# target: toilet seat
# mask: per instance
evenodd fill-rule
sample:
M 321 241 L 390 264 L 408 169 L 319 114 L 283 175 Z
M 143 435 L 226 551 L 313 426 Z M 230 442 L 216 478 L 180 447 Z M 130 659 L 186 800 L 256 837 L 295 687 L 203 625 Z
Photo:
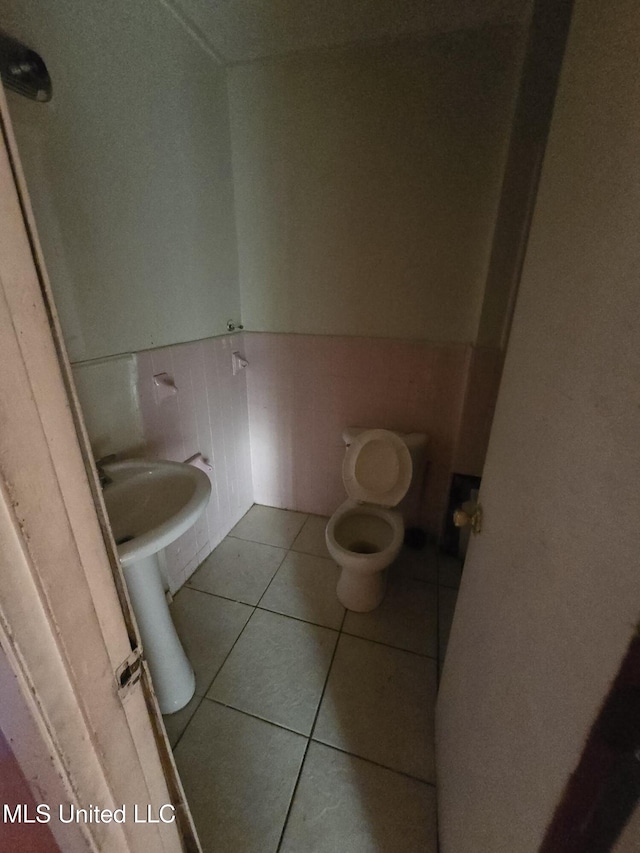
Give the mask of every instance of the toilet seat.
M 330 517 L 325 533 L 327 549 L 341 569 L 336 589 L 338 598 L 345 607 L 356 612 L 366 612 L 376 608 L 384 596 L 387 581 L 385 569 L 395 560 L 402 546 L 404 530 L 403 518 L 399 511 L 372 504 L 364 504 L 349 498 Z M 346 537 L 341 530 L 342 525 L 347 526 L 352 518 L 358 523 L 363 521 L 366 529 L 367 522 L 374 519 L 388 528 L 388 537 L 373 550 L 360 550 L 360 545 L 367 542 L 368 536 L 361 537 L 361 530 L 356 530 L 357 544 L 355 548 L 348 531 Z
M 353 499 L 347 499 L 337 509 L 330 518 L 326 530 L 326 537 L 331 546 L 335 558 L 340 564 L 347 558 L 360 563 L 364 569 L 374 562 L 378 564 L 391 562 L 395 557 L 403 541 L 404 529 L 403 519 L 400 513 L 394 510 L 370 504 L 362 504 Z M 358 552 L 349 548 L 346 542 L 340 541 L 342 537 L 337 532 L 343 522 L 351 516 L 372 516 L 378 518 L 389 526 L 389 541 L 382 547 L 374 552 Z
M 404 535 L 404 520 L 400 511 L 393 509 L 403 498 L 411 485 L 413 471 L 412 458 L 406 443 L 399 435 L 383 429 L 359 430 L 350 429 L 343 434 L 347 447 L 342 469 L 343 481 L 349 498 L 331 515 L 325 530 L 327 549 L 341 570 L 336 589 L 338 599 L 347 609 L 359 612 L 367 612 L 376 608 L 384 597 L 387 579 L 385 571 L 397 557 L 402 547 Z
M 346 491 L 350 498 L 361 503 L 387 507 L 395 507 L 408 491 L 412 476 L 412 465 L 411 456 L 406 444 L 398 435 L 387 430 L 374 429 L 365 431 L 356 436 L 347 449 L 343 463 L 342 474 Z

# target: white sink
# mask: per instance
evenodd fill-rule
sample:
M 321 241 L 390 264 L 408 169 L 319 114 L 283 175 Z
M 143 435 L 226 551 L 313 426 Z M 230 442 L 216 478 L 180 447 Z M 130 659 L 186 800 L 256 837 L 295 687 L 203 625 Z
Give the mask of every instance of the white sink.
M 141 635 L 144 650 L 162 713 L 173 713 L 188 703 L 195 691 L 195 678 L 174 627 L 166 601 L 158 560 L 158 553 L 190 528 L 205 509 L 211 493 L 211 484 L 205 472 L 186 464 L 166 461 L 129 460 L 105 465 L 103 470 L 111 482 L 105 486 L 103 495 L 132 605 Z
M 209 479 L 203 471 L 187 464 L 165 461 L 128 460 L 107 465 L 103 469 L 112 482 L 105 487 L 103 494 L 121 564 L 125 566 L 139 559 L 156 553 L 175 540 L 194 524 L 208 503 L 211 487 Z

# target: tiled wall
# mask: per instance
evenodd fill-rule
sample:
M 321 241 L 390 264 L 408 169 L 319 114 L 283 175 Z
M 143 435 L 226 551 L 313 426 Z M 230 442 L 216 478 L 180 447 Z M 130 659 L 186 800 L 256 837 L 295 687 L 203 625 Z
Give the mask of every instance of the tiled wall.
M 438 533 L 446 504 L 452 462 L 464 400 L 465 382 L 471 348 L 461 344 L 441 345 L 389 339 L 258 333 L 245 333 L 245 351 L 250 364 L 247 372 L 254 494 L 255 502 L 326 515 L 331 514 L 346 497 L 340 473 L 345 448 L 340 434 L 345 426 L 377 427 L 405 431 L 425 431 L 429 436 L 429 468 L 427 476 L 421 520 L 434 535 Z
M 122 458 L 141 456 L 144 449 L 144 440 L 137 387 L 137 371 L 136 356 L 130 353 L 112 357 L 75 363 L 72 367 L 73 377 L 95 459 L 115 453 Z
M 232 376 L 232 351 L 242 349 L 242 335 L 232 335 L 137 353 L 139 393 L 147 456 L 182 462 L 200 451 L 214 467 L 210 474 L 212 495 L 206 511 L 193 528 L 165 549 L 167 573 L 172 591 L 181 586 L 204 558 L 209 554 L 250 507 L 253 502 L 247 399 L 246 370 Z M 179 392 L 159 402 L 152 376 L 165 372 L 173 379 Z
M 447 501 L 451 471 L 481 473 L 501 365 L 499 353 L 458 344 L 445 345 L 387 339 L 246 332 L 137 353 L 138 385 L 147 456 L 182 461 L 200 451 L 211 463 L 212 498 L 205 514 L 192 529 L 164 551 L 171 590 L 178 589 L 249 508 L 253 502 L 329 516 L 346 497 L 341 475 L 344 448 L 341 432 L 347 425 L 427 432 L 429 465 L 425 479 L 421 514 L 414 519 L 435 535 L 439 534 Z M 174 381 L 179 393 L 159 402 L 152 376 L 166 372 Z M 232 376 L 232 351 L 239 350 L 249 361 L 248 368 Z

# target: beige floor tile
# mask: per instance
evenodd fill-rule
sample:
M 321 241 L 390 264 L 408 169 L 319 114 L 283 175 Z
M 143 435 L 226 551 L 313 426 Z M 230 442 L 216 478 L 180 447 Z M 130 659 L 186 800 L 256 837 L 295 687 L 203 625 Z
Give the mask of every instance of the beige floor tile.
M 436 547 L 430 544 L 421 550 L 415 550 L 403 546 L 399 556 L 390 569 L 392 575 L 418 580 L 437 583 L 438 569 Z
M 437 586 L 423 582 L 400 578 L 390 578 L 384 600 L 378 608 L 367 613 L 347 612 L 343 628 L 346 633 L 384 643 L 421 654 L 437 657 Z
M 295 551 L 317 556 L 328 558 L 330 557 L 326 544 L 325 533 L 328 518 L 323 516 L 310 515 L 307 519 L 291 547 Z
M 336 596 L 336 586 L 339 574 L 339 569 L 332 560 L 290 551 L 283 562 L 259 604 L 261 608 L 296 617 L 304 620 L 335 629 L 339 628 L 345 611 Z
M 441 661 L 444 660 L 453 619 L 458 592 L 454 589 L 440 587 L 439 592 L 439 656 Z
M 205 853 L 275 853 L 304 752 L 306 740 L 302 736 L 204 699 L 176 748 L 175 756 L 179 771 Z
M 303 513 L 258 505 L 254 505 L 233 529 L 229 535 L 237 538 L 288 549 L 292 544 L 307 518 L 307 514 Z
M 435 782 L 434 759 L 434 710 L 436 694 L 436 660 L 350 636 L 341 635 L 313 734 L 314 739 L 430 782 Z
M 194 670 L 196 678 L 196 693 L 201 696 L 205 694 L 218 670 L 252 613 L 252 608 L 246 605 L 216 597 L 184 586 L 175 597 L 170 610 L 178 635 Z
M 286 554 L 286 550 L 272 546 L 227 536 L 207 558 L 189 580 L 188 587 L 219 595 L 238 601 L 254 605 L 258 602 Z
M 163 716 L 164 723 L 171 747 L 174 748 L 179 739 L 203 698 L 195 693 L 189 703 L 179 711 L 173 714 Z
M 253 615 L 206 695 L 210 698 L 284 726 L 306 735 L 310 733 L 338 636 L 337 632 L 266 611 L 257 610 Z
M 440 585 L 451 588 L 458 589 L 461 579 L 463 564 L 461 559 L 446 554 L 438 553 L 438 576 Z
M 435 790 L 431 786 L 312 741 L 308 750 L 281 847 L 282 853 L 335 853 L 341 851 L 352 853 L 373 853 L 378 850 L 399 853 L 437 853 Z

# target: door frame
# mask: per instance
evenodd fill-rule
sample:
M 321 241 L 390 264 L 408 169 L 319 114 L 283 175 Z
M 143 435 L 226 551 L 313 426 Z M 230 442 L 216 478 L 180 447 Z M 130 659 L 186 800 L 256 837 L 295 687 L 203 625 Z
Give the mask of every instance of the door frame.
M 109 525 L 34 222 L 4 93 L 0 88 L 0 424 L 0 551 L 3 561 L 0 583 L 0 667 L 3 689 L 0 723 L 38 803 L 113 808 L 125 802 L 158 805 L 171 802 L 176 808 L 176 823 L 150 825 L 127 823 L 48 824 L 63 850 L 93 850 L 136 853 L 151 849 L 171 853 L 201 850 L 163 725 L 146 664 L 142 659 L 139 680 L 125 693 L 119 689 L 115 673 L 141 645 Z

